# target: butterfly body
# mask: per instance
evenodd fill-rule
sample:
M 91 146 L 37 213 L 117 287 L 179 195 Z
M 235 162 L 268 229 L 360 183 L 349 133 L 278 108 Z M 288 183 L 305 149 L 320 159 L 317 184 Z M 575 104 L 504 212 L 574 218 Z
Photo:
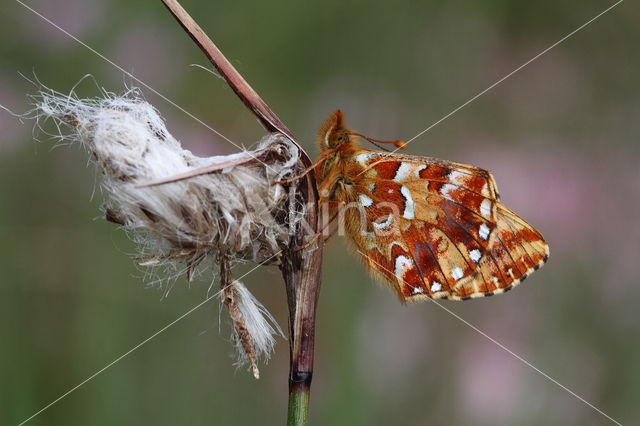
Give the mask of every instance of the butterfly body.
M 342 214 L 345 233 L 367 268 L 389 285 L 403 302 L 432 298 L 443 298 L 459 300 L 502 293 L 515 286 L 545 262 L 549 252 L 547 243 L 537 231 L 500 202 L 495 181 L 489 172 L 467 165 L 437 159 L 363 149 L 354 136 L 371 140 L 345 127 L 343 114 L 338 110 L 329 117 L 318 131 L 318 142 L 322 153 L 315 171 L 321 203 L 328 203 L 333 211 Z M 396 146 L 403 147 L 403 141 L 393 141 Z

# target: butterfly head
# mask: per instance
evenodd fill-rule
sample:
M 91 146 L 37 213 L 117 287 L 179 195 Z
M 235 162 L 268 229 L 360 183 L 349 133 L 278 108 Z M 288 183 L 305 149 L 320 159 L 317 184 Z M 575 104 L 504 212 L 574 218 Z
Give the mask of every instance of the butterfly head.
M 339 150 L 343 151 L 358 148 L 357 138 L 365 140 L 386 151 L 389 150 L 377 144 L 390 144 L 399 149 L 403 149 L 407 146 L 403 140 L 383 141 L 368 137 L 360 133 L 355 132 L 344 124 L 344 115 L 340 110 L 336 110 L 327 118 L 321 126 L 318 132 L 318 145 L 323 153 L 332 150 Z
M 352 130 L 344 125 L 344 114 L 339 110 L 335 110 L 323 123 L 318 132 L 318 144 L 321 150 L 324 152 L 328 150 L 334 150 L 346 143 L 354 143 L 354 141 L 351 137 Z

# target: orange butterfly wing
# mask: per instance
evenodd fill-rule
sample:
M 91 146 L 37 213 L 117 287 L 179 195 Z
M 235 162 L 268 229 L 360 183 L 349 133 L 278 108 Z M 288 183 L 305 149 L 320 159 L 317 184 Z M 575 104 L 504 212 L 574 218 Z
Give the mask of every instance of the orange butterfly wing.
M 541 234 L 501 203 L 493 177 L 487 171 L 470 166 L 436 159 L 363 150 L 354 150 L 352 157 L 343 159 L 345 163 L 341 173 L 346 181 L 352 182 L 350 190 L 341 193 L 344 203 L 357 203 L 357 209 L 346 209 L 346 233 L 367 266 L 389 283 L 402 301 L 430 298 L 443 298 L 461 300 L 506 292 L 523 280 L 547 260 L 549 249 Z

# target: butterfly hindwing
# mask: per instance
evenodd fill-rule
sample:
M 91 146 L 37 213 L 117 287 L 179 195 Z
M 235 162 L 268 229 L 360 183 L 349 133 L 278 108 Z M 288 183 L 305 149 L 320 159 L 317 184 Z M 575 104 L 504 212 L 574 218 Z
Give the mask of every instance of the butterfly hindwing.
M 435 159 L 362 150 L 354 156 L 346 178 L 354 183 L 353 201 L 361 204 L 360 219 L 347 221 L 352 227 L 347 233 L 368 266 L 389 282 L 402 301 L 429 298 L 445 298 L 458 300 L 501 293 L 515 286 L 543 263 L 548 255 L 548 246 L 538 232 L 500 202 L 495 182 L 488 172 L 474 167 Z

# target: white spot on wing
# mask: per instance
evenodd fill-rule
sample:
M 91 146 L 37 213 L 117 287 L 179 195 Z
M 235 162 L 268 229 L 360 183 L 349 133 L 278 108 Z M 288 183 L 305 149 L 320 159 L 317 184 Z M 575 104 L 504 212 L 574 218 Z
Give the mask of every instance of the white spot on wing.
M 481 239 L 486 240 L 488 239 L 490 232 L 490 231 L 489 227 L 485 224 L 483 223 L 479 228 L 479 235 Z
M 398 280 L 403 280 L 406 273 L 409 269 L 413 267 L 413 262 L 407 257 L 403 255 L 398 255 L 395 260 L 395 275 Z
M 371 183 L 368 188 L 369 192 L 372 193 L 374 192 L 375 188 L 375 183 Z
M 480 259 L 482 256 L 482 255 L 481 251 L 477 249 L 472 249 L 469 255 L 469 256 L 471 260 L 477 263 Z
M 375 227 L 379 229 L 385 229 L 389 227 L 392 221 L 392 215 L 388 213 L 386 221 L 381 223 L 373 221 L 374 228 Z
M 440 191 L 443 196 L 447 199 L 454 201 L 454 199 L 452 195 L 452 192 L 458 189 L 458 187 L 454 185 L 450 184 L 444 184 L 441 189 Z
M 393 180 L 397 182 L 403 182 L 410 175 L 412 168 L 412 167 L 411 163 L 402 162 L 398 168 L 394 177 Z
M 362 165 L 366 165 L 369 159 L 378 156 L 376 153 L 362 153 L 364 154 L 359 154 L 354 157 L 355 161 L 356 161 Z
M 459 184 L 463 184 L 465 178 L 469 175 L 456 171 L 457 170 L 452 170 L 447 176 L 448 179 L 452 182 Z
M 442 284 L 436 281 L 434 281 L 431 286 L 431 292 L 433 293 L 438 292 L 442 290 Z
M 491 213 L 491 202 L 489 199 L 485 198 L 482 202 L 480 206 L 480 210 L 482 215 L 486 217 L 490 217 Z
M 407 219 L 414 219 L 414 208 L 415 204 L 411 196 L 410 190 L 406 186 L 402 185 L 400 190 L 405 199 L 405 208 L 403 213 L 403 217 Z
M 371 198 L 364 194 L 360 194 L 359 196 L 359 200 L 362 206 L 366 207 L 370 207 L 373 203 L 373 201 Z
M 418 294 L 424 294 L 425 290 L 420 287 L 415 287 L 412 292 L 411 294 L 413 295 Z
M 454 280 L 458 280 L 464 276 L 464 274 L 463 270 L 459 266 L 455 266 L 454 268 L 453 266 L 451 273 L 452 273 L 452 277 Z

